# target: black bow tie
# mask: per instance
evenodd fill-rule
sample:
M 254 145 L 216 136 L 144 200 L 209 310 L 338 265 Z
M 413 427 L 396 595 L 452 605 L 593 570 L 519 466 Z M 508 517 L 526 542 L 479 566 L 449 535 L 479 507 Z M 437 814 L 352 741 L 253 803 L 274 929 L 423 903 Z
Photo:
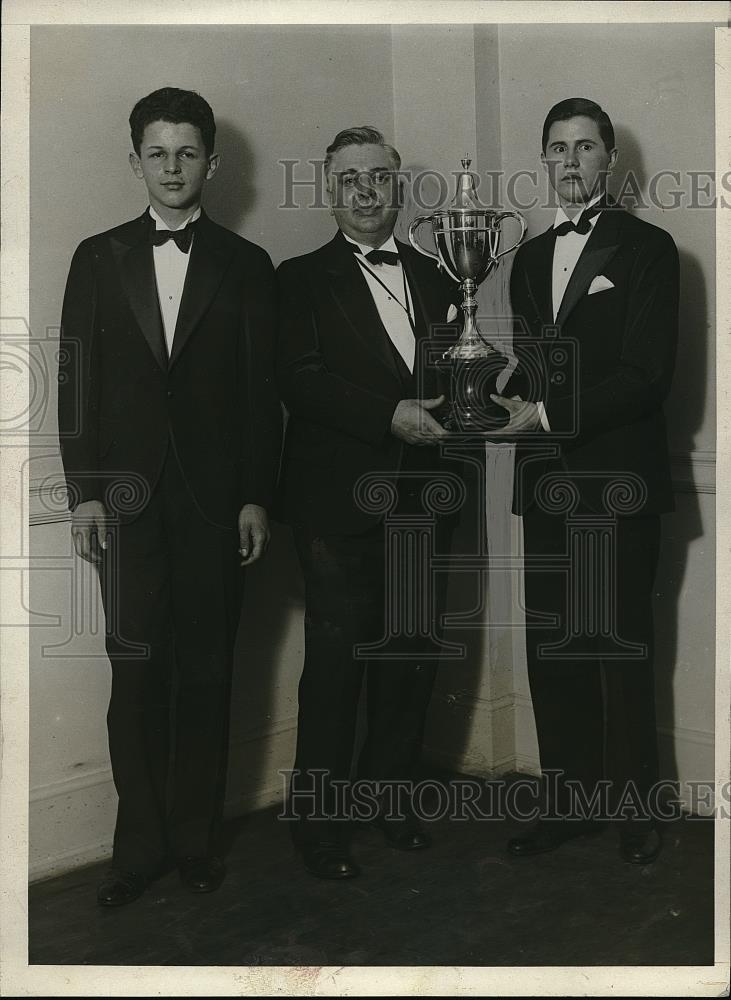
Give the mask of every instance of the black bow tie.
M 172 239 L 180 251 L 187 254 L 190 250 L 194 233 L 195 223 L 191 222 L 182 228 L 174 231 L 165 229 L 157 229 L 151 226 L 150 237 L 153 246 L 161 246 Z
M 591 219 L 599 213 L 599 209 L 593 207 L 584 210 L 576 224 L 567 220 L 554 228 L 553 232 L 556 237 L 560 237 L 572 232 L 584 235 L 588 234 L 592 228 L 590 223 Z
M 399 256 L 397 252 L 375 249 L 365 254 L 364 259 L 373 265 L 383 264 L 396 265 L 399 263 Z M 353 249 L 355 253 L 362 254 L 361 248 L 353 244 Z

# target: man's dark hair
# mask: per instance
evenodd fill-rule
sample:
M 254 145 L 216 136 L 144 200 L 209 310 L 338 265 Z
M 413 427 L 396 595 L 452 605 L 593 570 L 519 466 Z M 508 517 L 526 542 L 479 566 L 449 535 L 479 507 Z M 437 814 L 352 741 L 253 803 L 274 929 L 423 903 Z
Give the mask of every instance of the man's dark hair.
M 380 145 L 389 153 L 396 171 L 400 170 L 401 158 L 396 149 L 386 143 L 383 134 L 372 126 L 361 126 L 341 130 L 335 137 L 332 143 L 327 147 L 324 168 L 326 176 L 329 174 L 332 158 L 337 151 L 350 145 Z
M 175 124 L 190 123 L 199 129 L 206 153 L 209 157 L 214 150 L 216 126 L 212 109 L 205 99 L 196 92 L 172 87 L 165 87 L 155 91 L 138 101 L 132 111 L 129 120 L 133 148 L 139 157 L 145 127 L 156 121 L 163 121 Z
M 611 151 L 615 145 L 615 137 L 612 122 L 608 115 L 596 102 L 583 98 L 570 98 L 560 102 L 551 108 L 544 122 L 542 137 L 542 150 L 545 154 L 550 128 L 555 122 L 564 121 L 577 116 L 587 117 L 595 121 L 607 152 Z

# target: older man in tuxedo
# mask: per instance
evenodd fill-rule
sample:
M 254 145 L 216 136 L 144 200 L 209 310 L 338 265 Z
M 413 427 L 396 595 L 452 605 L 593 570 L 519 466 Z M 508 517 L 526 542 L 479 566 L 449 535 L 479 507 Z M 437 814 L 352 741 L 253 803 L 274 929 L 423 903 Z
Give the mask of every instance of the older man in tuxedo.
M 347 824 L 333 820 L 333 783 L 350 779 L 361 685 L 366 676 L 367 734 L 357 762 L 357 776 L 384 789 L 391 783 L 413 780 L 437 664 L 420 642 L 433 640 L 438 628 L 440 597 L 432 604 L 433 635 L 407 637 L 405 626 L 390 658 L 370 658 L 356 647 L 379 642 L 385 631 L 388 574 L 398 580 L 399 566 L 386 561 L 384 517 L 358 498 L 358 481 L 371 474 L 396 484 L 398 516 L 420 516 L 422 486 L 459 465 L 442 459 L 440 447 L 449 437 L 434 415 L 442 403 L 424 348 L 435 324 L 445 325 L 455 291 L 432 263 L 392 236 L 400 201 L 399 157 L 376 129 L 364 127 L 340 131 L 326 152 L 325 175 L 338 234 L 318 250 L 283 263 L 278 270 L 280 330 L 277 367 L 280 390 L 289 414 L 282 469 L 283 495 L 306 585 L 305 660 L 299 688 L 298 740 L 290 802 L 299 818 L 295 836 L 308 871 L 323 878 L 346 878 L 359 874 L 348 845 Z M 391 846 L 403 850 L 423 849 L 430 841 L 412 811 L 408 798 L 395 809 L 385 805 L 379 790 L 377 823 Z M 452 517 L 439 517 L 436 543 L 443 552 L 449 543 Z
M 267 508 L 272 499 L 280 452 L 281 412 L 274 383 L 274 269 L 265 251 L 213 222 L 200 207 L 203 188 L 216 172 L 215 121 L 209 104 L 195 92 L 166 87 L 140 100 L 130 114 L 132 171 L 146 186 L 150 205 L 141 216 L 82 242 L 73 256 L 63 305 L 59 403 L 60 440 L 73 520 L 72 533 L 78 555 L 98 566 L 107 624 L 107 648 L 113 674 L 108 726 L 111 763 L 119 799 L 111 870 L 98 887 L 98 904 L 115 907 L 133 901 L 170 861 L 177 863 L 184 886 L 194 893 L 216 890 L 225 874 L 216 846 L 225 789 L 229 700 L 233 646 L 239 613 L 242 569 L 261 557 L 268 540 Z
M 662 841 L 652 814 L 652 788 L 658 777 L 654 694 L 652 597 L 659 550 L 661 515 L 674 508 L 662 404 L 673 373 L 678 323 L 678 253 L 668 233 L 621 210 L 606 193 L 607 176 L 617 160 L 613 126 L 607 114 L 593 101 L 575 97 L 553 106 L 544 123 L 541 158 L 560 203 L 552 226 L 519 249 L 510 279 L 519 369 L 500 401 L 511 415 L 503 434 L 517 438 L 514 512 L 523 515 L 528 666 L 542 768 L 549 773 L 548 817 L 508 844 L 511 854 L 525 856 L 552 850 L 573 837 L 600 829 L 592 802 L 622 817 L 620 852 L 625 861 L 643 865 L 656 859 Z M 612 793 L 602 802 L 602 781 Z

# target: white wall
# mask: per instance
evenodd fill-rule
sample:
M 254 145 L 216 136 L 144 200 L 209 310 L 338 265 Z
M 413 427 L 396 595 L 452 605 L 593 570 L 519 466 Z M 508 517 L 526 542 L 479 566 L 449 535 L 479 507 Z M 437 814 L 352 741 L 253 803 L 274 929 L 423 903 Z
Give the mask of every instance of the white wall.
M 335 132 L 348 124 L 375 124 L 396 142 L 408 167 L 438 169 L 450 175 L 468 152 L 477 171 L 537 168 L 542 117 L 555 100 L 582 93 L 603 103 L 618 124 L 619 144 L 646 184 L 654 169 L 709 170 L 713 164 L 713 30 L 695 26 L 466 26 L 430 27 L 32 28 L 31 325 L 35 342 L 49 372 L 54 368 L 54 338 L 69 259 L 78 240 L 137 214 L 145 206 L 144 191 L 128 170 L 127 116 L 136 98 L 165 83 L 199 89 L 216 110 L 223 165 L 207 194 L 211 216 L 268 248 L 275 262 L 319 245 L 334 231 L 326 210 L 282 210 L 282 160 L 320 158 Z M 55 441 L 55 395 L 52 382 L 39 391 L 29 480 L 32 565 L 30 592 L 33 621 L 31 657 L 31 872 L 40 876 L 104 855 L 110 847 L 115 802 L 108 762 L 104 720 L 109 682 L 100 621 L 94 626 L 95 580 L 71 554 L 67 519 L 51 486 L 60 470 Z M 679 511 L 667 520 L 658 595 L 661 730 L 668 764 L 686 778 L 708 777 L 712 770 L 713 680 L 713 506 L 715 438 L 713 407 L 714 250 L 712 212 L 646 213 L 672 232 L 682 252 L 683 316 L 679 365 L 670 408 Z M 520 522 L 509 514 L 513 455 L 508 448 L 489 451 L 483 492 L 490 523 L 486 601 L 452 637 L 467 644 L 467 658 L 443 666 L 430 714 L 427 743 L 430 756 L 474 774 L 537 769 L 537 759 L 526 677 L 518 576 L 502 573 L 495 563 L 520 552 Z M 302 590 L 288 532 L 277 530 L 267 562 L 251 571 L 237 656 L 228 803 L 230 813 L 277 800 L 282 788 L 276 769 L 292 764 L 297 684 L 302 658 Z M 481 288 L 481 311 L 492 334 L 505 334 L 507 310 L 505 266 Z M 473 606 L 477 580 L 461 573 L 452 580 L 450 598 L 454 612 Z M 476 489 L 457 544 L 467 550 L 484 512 Z M 550 222 L 550 211 L 527 211 L 532 233 Z M 596 32 L 601 31 L 602 59 L 595 58 Z

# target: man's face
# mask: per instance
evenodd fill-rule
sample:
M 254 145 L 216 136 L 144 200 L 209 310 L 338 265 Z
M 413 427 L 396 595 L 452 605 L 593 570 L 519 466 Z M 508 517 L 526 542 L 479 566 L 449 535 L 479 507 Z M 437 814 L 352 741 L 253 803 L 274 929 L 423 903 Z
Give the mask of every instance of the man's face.
M 388 151 L 378 144 L 344 146 L 334 154 L 330 166 L 328 185 L 332 210 L 339 227 L 345 234 L 357 242 L 372 246 L 379 246 L 388 239 L 394 228 L 399 209 L 399 185 L 397 173 Z
M 146 126 L 141 143 L 140 154 L 130 153 L 130 163 L 136 176 L 144 181 L 148 191 L 151 205 L 156 210 L 185 210 L 197 207 L 200 202 L 203 186 L 214 174 L 218 166 L 218 156 L 206 154 L 200 131 L 197 126 L 189 123 L 172 123 L 164 121 L 155 121 Z
M 550 128 L 545 151 L 540 158 L 547 172 L 552 186 L 563 202 L 570 204 L 584 204 L 605 189 L 607 173 L 616 162 L 617 152 L 615 148 L 608 152 L 600 135 L 597 123 L 591 117 L 577 116 L 564 121 L 554 122 Z

